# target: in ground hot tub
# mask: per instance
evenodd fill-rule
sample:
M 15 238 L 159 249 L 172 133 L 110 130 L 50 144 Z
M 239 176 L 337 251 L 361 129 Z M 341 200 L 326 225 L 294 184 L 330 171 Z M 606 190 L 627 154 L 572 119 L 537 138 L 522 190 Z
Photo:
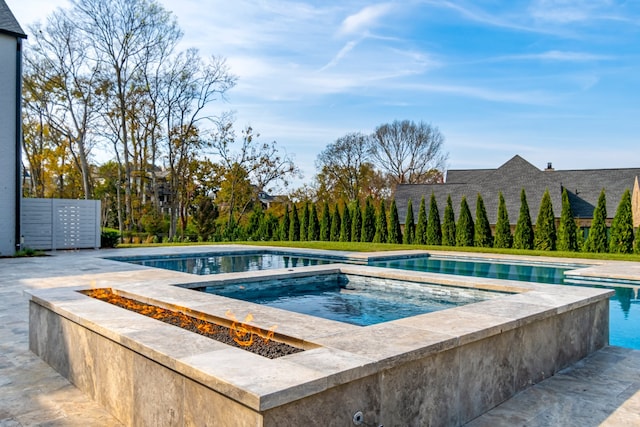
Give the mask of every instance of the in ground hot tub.
M 517 393 L 568 366 L 608 343 L 608 290 L 451 276 L 354 265 L 335 264 L 329 265 L 211 276 L 173 285 L 102 280 L 101 285 L 138 301 L 215 322 L 240 322 L 241 327 L 274 332 L 273 338 L 294 345 L 302 351 L 271 359 L 84 295 L 89 286 L 32 291 L 30 305 L 30 348 L 83 391 L 102 404 L 125 425 L 353 425 L 354 419 L 366 425 L 462 425 Z M 450 290 L 490 291 L 493 297 L 461 306 L 363 326 L 321 318 L 223 296 L 194 291 L 185 287 L 226 287 L 257 282 L 300 280 L 325 275 L 367 278 L 373 283 L 411 282 L 411 286 L 439 285 Z

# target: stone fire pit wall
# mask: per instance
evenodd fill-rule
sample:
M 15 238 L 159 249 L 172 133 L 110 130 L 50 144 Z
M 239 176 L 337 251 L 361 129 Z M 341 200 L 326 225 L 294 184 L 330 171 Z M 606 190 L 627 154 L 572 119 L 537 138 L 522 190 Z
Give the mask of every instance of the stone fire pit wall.
M 249 309 L 263 328 L 278 322 L 278 331 L 304 346 L 306 351 L 270 360 L 99 301 L 68 288 L 32 291 L 30 305 L 30 349 L 126 425 L 203 426 L 353 425 L 354 414 L 361 413 L 365 425 L 462 425 L 518 393 L 608 344 L 608 290 L 470 279 L 456 285 L 495 289 L 503 287 L 514 293 L 474 304 L 367 327 L 359 327 L 282 311 L 166 285 L 153 287 L 131 286 L 125 292 L 144 300 L 184 306 L 220 317 L 230 308 L 241 317 Z M 350 274 L 367 274 L 455 285 L 453 278 L 404 272 L 341 265 L 313 268 L 314 275 L 323 269 Z

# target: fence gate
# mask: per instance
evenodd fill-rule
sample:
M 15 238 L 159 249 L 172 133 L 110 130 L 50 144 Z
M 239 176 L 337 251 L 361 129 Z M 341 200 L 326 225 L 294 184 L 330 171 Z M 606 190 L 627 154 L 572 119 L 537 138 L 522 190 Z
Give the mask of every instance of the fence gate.
M 23 247 L 34 249 L 49 250 L 64 249 L 99 248 L 101 232 L 101 208 L 99 200 L 46 199 L 28 198 L 22 198 L 21 218 L 22 222 L 21 228 L 24 241 Z

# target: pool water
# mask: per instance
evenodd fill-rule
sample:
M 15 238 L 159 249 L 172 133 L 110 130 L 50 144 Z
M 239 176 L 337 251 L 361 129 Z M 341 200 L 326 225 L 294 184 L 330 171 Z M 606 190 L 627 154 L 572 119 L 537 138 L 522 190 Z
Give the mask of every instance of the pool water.
M 574 269 L 581 266 L 556 266 L 490 262 L 474 260 L 452 259 L 429 257 L 418 257 L 401 259 L 372 261 L 369 265 L 409 270 L 477 277 L 502 279 L 553 284 L 562 284 L 565 271 Z
M 278 280 L 270 283 L 259 282 L 218 286 L 211 286 L 201 289 L 206 292 L 318 317 L 362 326 L 366 326 L 445 309 L 481 301 L 505 294 L 474 289 L 459 288 L 419 283 L 406 282 L 384 279 L 363 279 L 357 276 L 349 276 L 342 275 L 338 277 L 306 279 L 303 283 L 292 278 L 287 285 Z
M 231 273 L 297 267 L 335 263 L 334 259 L 272 253 L 226 254 L 214 253 L 216 254 L 200 254 L 147 258 L 126 257 L 110 258 L 114 260 L 152 267 L 200 275 Z

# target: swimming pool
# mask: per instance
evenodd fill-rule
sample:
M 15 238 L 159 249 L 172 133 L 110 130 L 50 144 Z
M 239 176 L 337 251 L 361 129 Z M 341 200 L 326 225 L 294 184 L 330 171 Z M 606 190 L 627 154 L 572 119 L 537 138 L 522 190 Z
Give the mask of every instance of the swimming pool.
M 284 268 L 291 268 L 340 262 L 336 259 L 286 253 L 270 252 L 252 252 L 248 253 L 208 253 L 177 255 L 158 257 L 113 257 L 108 259 L 118 261 L 200 275 L 232 273 Z
M 269 281 L 259 281 L 202 287 L 197 289 L 205 292 L 291 311 L 360 326 L 367 326 L 482 301 L 504 295 L 505 293 L 468 288 L 402 281 L 382 278 L 339 274 L 324 275 Z
M 373 266 L 403 269 L 408 270 L 468 276 L 511 280 L 555 284 L 564 284 L 564 271 L 576 269 L 585 265 L 548 265 L 500 262 L 493 260 L 487 261 L 465 258 L 443 258 L 429 256 L 395 259 L 373 260 L 369 264 Z

